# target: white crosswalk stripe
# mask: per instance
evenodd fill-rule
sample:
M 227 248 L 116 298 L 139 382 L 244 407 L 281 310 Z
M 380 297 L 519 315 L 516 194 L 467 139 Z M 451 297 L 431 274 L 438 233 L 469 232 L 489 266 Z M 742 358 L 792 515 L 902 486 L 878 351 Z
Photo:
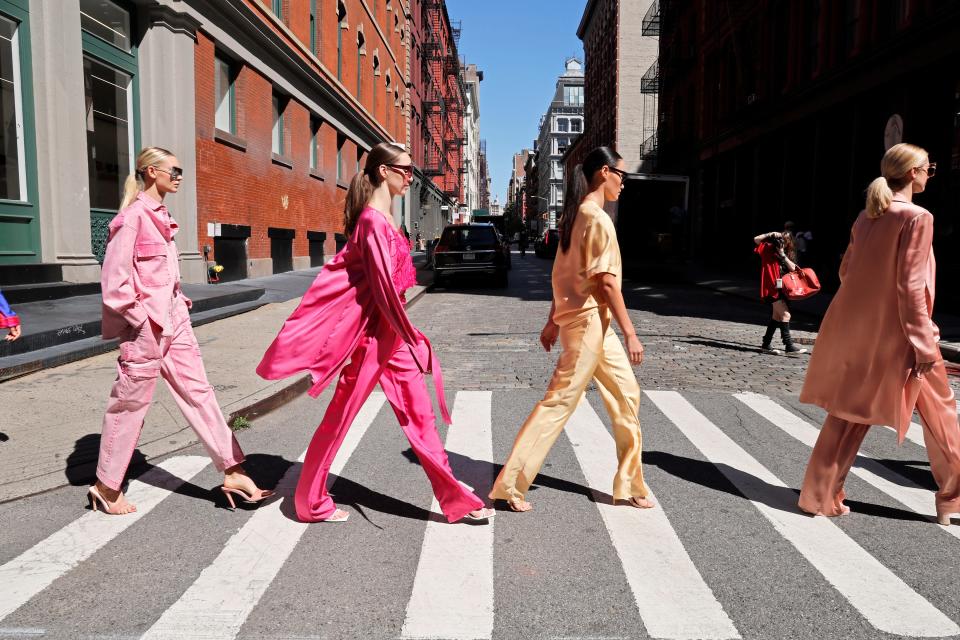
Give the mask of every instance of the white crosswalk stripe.
M 653 637 L 679 640 L 740 638 L 739 633 L 694 565 L 661 507 L 644 510 L 597 501 L 596 505 L 621 561 L 647 632 Z M 589 403 L 584 400 L 576 410 L 565 429 L 590 488 L 603 493 L 609 491 L 617 469 L 615 442 Z M 655 541 L 656 553 L 651 553 L 651 541 Z M 656 501 L 652 491 L 649 497 Z
M 128 484 L 127 497 L 137 508 L 136 512 L 122 516 L 111 516 L 96 512 L 86 514 L 37 544 L 19 556 L 0 567 L 0 621 L 111 541 L 125 530 L 145 517 L 165 498 L 209 464 L 209 459 L 198 456 L 178 456 L 166 460 Z
M 451 525 L 444 522 L 431 521 L 427 525 L 416 575 L 402 630 L 401 638 L 442 638 L 452 640 L 482 640 L 491 638 L 494 620 L 493 563 L 493 518 L 487 526 L 466 524 Z M 458 392 L 446 443 L 447 451 L 482 461 L 492 461 L 491 392 Z M 441 514 L 438 503 L 435 498 L 431 507 L 432 513 Z
M 897 635 L 924 637 L 942 637 L 960 633 L 960 627 L 894 574 L 827 518 L 813 517 L 800 513 L 796 506 L 796 496 L 785 484 L 697 410 L 678 393 L 669 391 L 645 391 L 659 409 L 709 461 L 715 465 L 763 515 L 826 579 L 857 610 L 877 629 Z
M 200 575 L 181 597 L 166 611 L 141 638 L 147 640 L 229 640 L 236 637 L 247 618 L 292 552 L 308 525 L 292 519 L 280 511 L 282 503 L 292 499 L 301 464 L 294 464 L 286 473 L 277 486 L 278 498 L 257 510 L 240 531 L 229 540 L 220 554 Z M 373 393 L 361 408 L 330 468 L 330 473 L 338 476 L 386 400 L 382 393 Z

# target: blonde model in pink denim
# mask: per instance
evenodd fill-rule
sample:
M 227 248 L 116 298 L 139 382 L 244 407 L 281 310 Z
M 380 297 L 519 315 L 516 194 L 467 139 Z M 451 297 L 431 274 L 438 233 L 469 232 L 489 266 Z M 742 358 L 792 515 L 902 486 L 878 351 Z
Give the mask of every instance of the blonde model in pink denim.
M 354 418 L 375 386 L 379 382 L 429 480 L 439 504 L 449 523 L 466 518 L 481 520 L 494 516 L 493 510 L 484 508 L 483 501 L 455 479 L 438 433 L 424 373 L 432 371 L 442 418 L 450 424 L 439 364 L 426 337 L 412 325 L 405 312 L 403 292 L 416 282 L 407 239 L 395 226 L 390 213 L 393 198 L 406 193 L 413 176 L 411 158 L 399 146 L 383 143 L 370 150 L 365 167 L 351 182 L 345 204 L 345 230 L 350 239 L 342 251 L 325 266 L 266 353 L 256 372 L 267 379 L 280 379 L 308 369 L 315 383 L 308 393 L 316 398 L 340 371 L 340 377 L 332 399 L 306 453 L 295 495 L 296 512 L 301 522 L 346 521 L 348 513 L 337 508 L 325 489 L 329 468 Z
M 181 291 L 177 248 L 173 239 L 179 228 L 163 204 L 164 195 L 177 192 L 183 176 L 176 157 L 169 151 L 151 146 L 137 156 L 136 173 L 128 178 L 120 211 L 109 225 L 109 237 L 102 269 L 103 339 L 121 338 L 116 379 L 109 398 L 102 429 L 96 484 L 88 489 L 91 506 L 119 516 L 136 510 L 120 490 L 159 377 L 165 380 L 178 405 L 217 467 L 226 474 L 222 489 L 233 507 L 233 493 L 250 502 L 259 502 L 273 493 L 259 489 L 240 465 L 245 456 L 224 419 L 206 374 L 187 311 L 192 303 Z

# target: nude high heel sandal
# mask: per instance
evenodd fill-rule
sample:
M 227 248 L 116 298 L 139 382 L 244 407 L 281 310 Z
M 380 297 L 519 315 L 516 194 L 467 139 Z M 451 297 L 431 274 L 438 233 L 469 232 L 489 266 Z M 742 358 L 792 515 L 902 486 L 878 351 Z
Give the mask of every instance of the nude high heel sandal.
M 250 494 L 241 489 L 233 488 L 229 488 L 225 486 L 219 487 L 226 497 L 231 510 L 236 510 L 236 505 L 233 496 L 234 494 L 240 497 L 245 504 L 257 504 L 274 495 L 274 491 L 268 490 L 258 489 L 255 494 Z

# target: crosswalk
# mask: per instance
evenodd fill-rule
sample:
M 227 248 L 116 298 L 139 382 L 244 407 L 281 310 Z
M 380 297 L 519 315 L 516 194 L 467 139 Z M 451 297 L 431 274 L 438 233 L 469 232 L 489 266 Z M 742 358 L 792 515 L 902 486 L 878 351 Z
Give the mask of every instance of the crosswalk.
M 812 518 L 796 510 L 796 465 L 784 469 L 776 450 L 807 451 L 815 444 L 819 425 L 788 402 L 753 393 L 721 394 L 722 398 L 647 390 L 641 416 L 646 437 L 651 433 L 670 447 L 692 451 L 734 487 L 740 515 L 752 529 L 791 551 L 771 560 L 784 577 L 803 574 L 816 582 L 818 606 L 858 618 L 864 637 L 960 637 L 960 597 L 948 602 L 923 569 L 905 573 L 902 562 L 881 552 L 861 527 L 847 525 L 871 516 L 856 513 L 844 519 Z M 630 591 L 607 595 L 618 603 L 629 603 L 636 623 L 625 637 L 583 628 L 581 636 L 655 638 L 671 640 L 775 637 L 777 633 L 759 633 L 742 603 L 732 601 L 722 573 L 684 529 L 689 517 L 661 490 L 657 508 L 647 511 L 611 504 L 609 494 L 616 465 L 614 441 L 604 421 L 602 404 L 589 396 L 577 408 L 564 433 L 575 464 L 548 472 L 582 484 L 595 506 L 594 520 L 566 522 L 568 553 L 577 554 L 579 531 L 599 527 L 606 539 L 612 564 Z M 447 524 L 434 499 L 420 537 L 408 542 L 420 548 L 414 571 L 398 606 L 403 615 L 386 623 L 385 638 L 475 640 L 515 637 L 499 623 L 502 581 L 547 580 L 540 590 L 556 589 L 557 599 L 581 597 L 544 577 L 498 572 L 498 560 L 510 557 L 515 525 L 505 533 L 500 525 L 520 523 L 526 535 L 536 536 L 546 513 L 514 514 L 502 510 L 487 526 L 468 523 Z M 279 496 L 241 521 L 215 557 L 151 619 L 129 629 L 113 629 L 114 635 L 158 640 L 246 638 L 245 626 L 258 616 L 273 614 L 261 603 L 267 594 L 284 588 L 281 577 L 298 568 L 298 557 L 310 552 L 303 535 L 331 525 L 305 525 L 291 517 L 291 502 L 303 456 L 286 470 L 277 487 Z M 148 527 L 164 501 L 208 466 L 207 458 L 176 454 L 131 482 L 127 493 L 140 509 L 134 516 L 116 517 L 86 512 L 0 565 L 0 637 L 45 637 L 44 620 L 25 615 L 25 610 L 90 562 L 95 553 L 124 538 L 131 526 Z M 517 423 L 498 420 L 501 391 L 460 391 L 453 395 L 453 426 L 446 431 L 446 446 L 457 477 L 483 497 L 496 474 L 495 443 L 510 443 Z M 956 556 L 960 527 L 936 527 L 933 492 L 897 470 L 867 442 L 847 481 L 884 498 L 886 506 L 912 513 L 922 542 Z M 378 436 L 371 425 L 393 419 L 383 395 L 375 392 L 364 405 L 331 467 L 331 474 L 350 478 L 361 443 Z M 915 425 L 905 446 L 923 458 L 922 427 Z M 777 446 L 760 446 L 745 434 L 744 424 L 755 427 Z M 335 529 L 349 538 L 350 527 L 368 526 L 355 516 Z M 725 548 L 734 553 L 738 531 L 719 530 L 716 537 L 731 539 Z M 583 494 L 568 494 L 563 500 L 583 500 Z M 350 479 L 363 484 L 362 472 Z M 930 575 L 947 567 L 929 567 Z

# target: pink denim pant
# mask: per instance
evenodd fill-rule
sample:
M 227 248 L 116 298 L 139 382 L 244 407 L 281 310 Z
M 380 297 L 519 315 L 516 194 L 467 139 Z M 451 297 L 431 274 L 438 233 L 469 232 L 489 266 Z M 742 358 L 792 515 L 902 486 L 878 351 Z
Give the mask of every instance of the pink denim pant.
M 168 336 L 161 335 L 160 328 L 149 320 L 138 329 L 131 327 L 121 344 L 117 367 L 118 374 L 110 395 L 103 423 L 97 472 L 98 479 L 110 488 L 119 490 L 142 429 L 145 415 L 150 406 L 158 377 L 163 377 L 183 414 L 203 444 L 218 470 L 222 471 L 243 461 L 244 456 L 232 432 L 226 423 L 205 372 L 198 345 L 191 326 L 185 302 L 179 297 L 172 306 L 172 333 Z
M 321 521 L 332 516 L 337 508 L 325 489 L 331 464 L 348 430 L 364 402 L 379 382 L 430 482 L 441 509 L 449 522 L 456 522 L 469 512 L 484 507 L 483 501 L 458 482 L 449 466 L 448 459 L 436 427 L 432 403 L 424 378 L 405 344 L 393 334 L 380 338 L 365 336 L 352 355 L 351 362 L 343 369 L 332 399 L 307 451 L 296 490 L 295 503 L 298 518 L 305 522 Z

